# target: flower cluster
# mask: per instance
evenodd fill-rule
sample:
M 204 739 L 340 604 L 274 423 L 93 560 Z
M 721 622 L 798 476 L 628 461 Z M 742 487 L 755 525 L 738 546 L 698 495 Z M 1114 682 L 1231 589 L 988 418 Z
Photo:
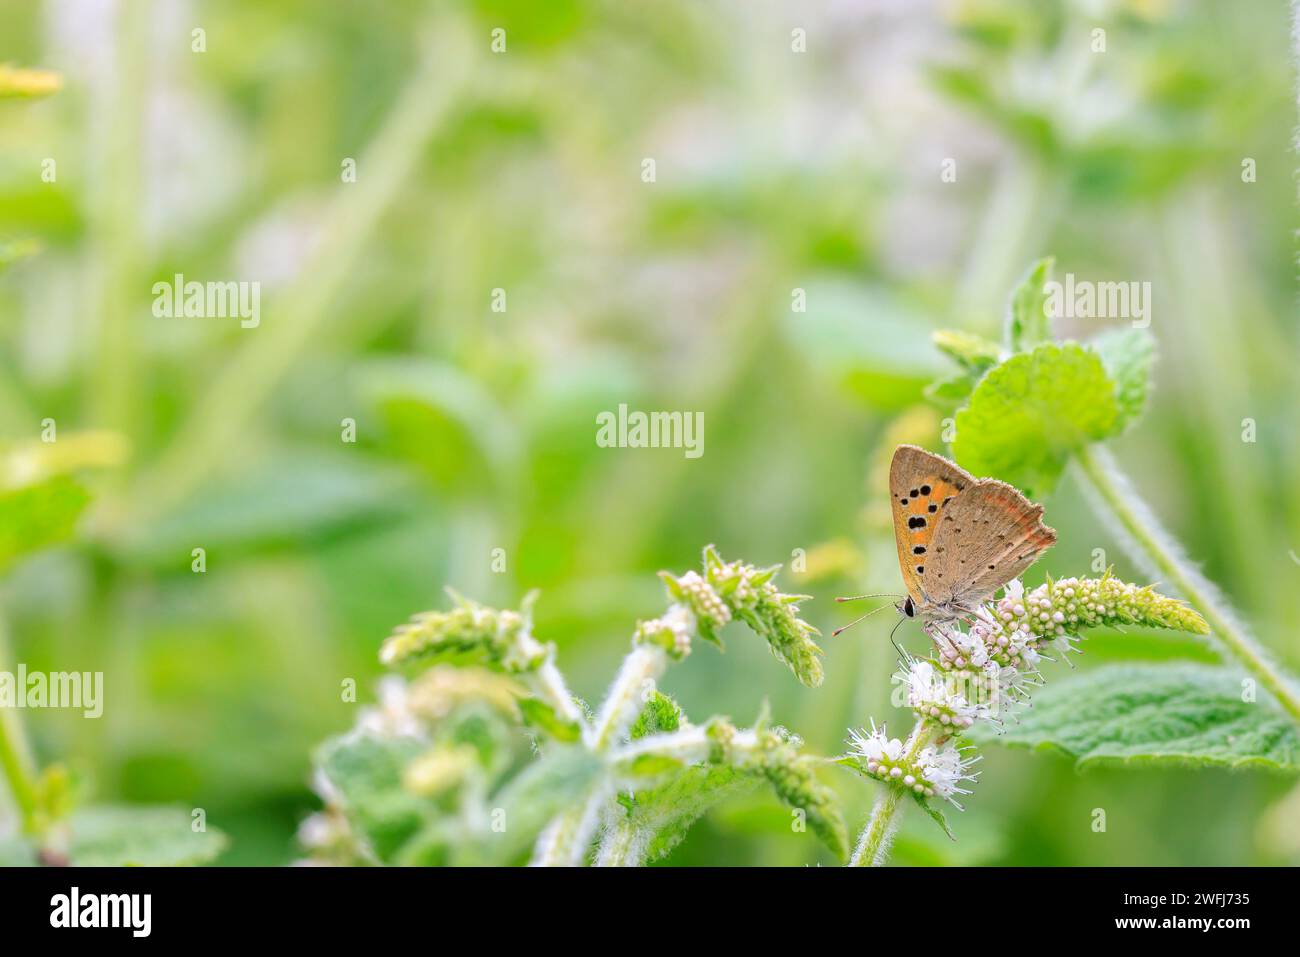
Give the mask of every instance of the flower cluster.
M 954 740 L 980 720 L 999 721 L 1004 703 L 1023 701 L 1042 680 L 1038 667 L 1047 649 L 1063 654 L 1076 650 L 1073 643 L 1084 629 L 1102 626 L 1135 625 L 1169 628 L 1201 634 L 1209 632 L 1205 620 L 1183 602 L 1163 596 L 1151 589 L 1121 582 L 1108 572 L 1099 579 L 1072 578 L 1048 582 L 1027 593 L 1018 579 L 1007 584 L 1001 597 L 979 609 L 968 628 L 934 627 L 935 655 L 921 660 L 906 655 L 894 679 L 907 689 L 906 702 L 918 721 L 907 740 L 891 739 L 881 730 L 850 732 L 851 751 L 840 762 L 860 772 L 899 785 L 922 797 L 939 796 L 953 801 L 953 794 L 969 793 L 960 785 L 975 778 L 966 772 L 976 758 L 967 758 Z
M 1210 631 L 1203 618 L 1181 601 L 1164 596 L 1149 588 L 1119 581 L 1108 572 L 1100 579 L 1070 578 L 1048 582 L 1026 593 L 1018 579 L 1008 584 L 1001 599 L 981 609 L 972 627 L 939 655 L 943 666 L 961 668 L 976 663 L 976 657 L 1023 671 L 1036 671 L 1040 648 L 1047 645 L 1064 654 L 1074 650 L 1073 641 L 1086 628 L 1132 625 L 1167 628 L 1205 635 Z
M 385 665 L 392 665 L 425 655 L 479 651 L 485 652 L 489 660 L 511 673 L 524 673 L 541 667 L 551 654 L 550 646 L 542 644 L 532 636 L 530 617 L 526 607 L 521 611 L 491 609 L 449 591 L 455 605 L 451 610 L 424 612 L 397 628 L 381 647 L 380 658 Z
M 845 761 L 864 773 L 900 784 L 917 795 L 928 797 L 938 796 L 956 804 L 955 795 L 969 794 L 970 790 L 962 786 L 966 782 L 973 782 L 977 775 L 969 773 L 971 766 L 979 760 L 978 756 L 963 756 L 973 748 L 959 748 L 950 739 L 939 745 L 929 744 L 919 745 L 919 738 L 910 739 L 907 744 L 897 738 L 890 738 L 884 728 L 878 729 L 872 721 L 871 731 L 859 730 L 850 732 L 851 751 Z
M 903 662 L 903 667 L 894 677 L 907 686 L 907 704 L 919 719 L 932 721 L 958 732 L 973 725 L 977 719 L 988 716 L 996 701 L 997 685 L 989 683 L 981 671 L 944 672 L 929 660 L 917 660 L 908 656 Z
M 646 621 L 638 621 L 633 639 L 634 644 L 654 645 L 662 648 L 676 661 L 686 657 L 691 649 L 691 638 L 699 629 L 699 618 L 688 605 L 674 604 L 660 617 Z M 682 578 L 694 575 L 703 584 L 697 573 L 691 572 Z
M 798 616 L 798 604 L 810 596 L 785 594 L 779 591 L 773 579 L 780 566 L 761 569 L 743 562 L 725 562 L 712 546 L 705 549 L 704 575 L 692 571 L 680 576 L 660 573 L 672 600 L 690 610 L 694 617 L 697 632 L 701 638 L 720 644 L 719 630 L 733 619 L 739 619 L 766 640 L 776 658 L 789 666 L 802 683 L 809 686 L 818 686 L 823 678 L 820 649 L 815 640 L 818 630 Z M 659 640 L 664 640 L 661 628 L 657 634 Z

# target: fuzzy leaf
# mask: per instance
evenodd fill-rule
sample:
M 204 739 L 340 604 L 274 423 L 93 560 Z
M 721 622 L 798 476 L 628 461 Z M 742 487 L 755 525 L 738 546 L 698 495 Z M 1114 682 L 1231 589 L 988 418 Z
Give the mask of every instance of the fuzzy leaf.
M 1012 293 L 1007 308 L 1005 337 L 1008 348 L 1013 352 L 1021 352 L 1051 340 L 1050 319 L 1046 310 L 1047 295 L 1044 287 L 1050 277 L 1054 262 L 1053 258 L 1047 257 L 1039 260 L 1032 265 Z
M 79 516 L 89 502 L 89 495 L 78 482 L 68 476 L 56 476 L 18 488 L 0 490 L 0 571 L 27 553 L 63 541 L 71 536 Z
M 937 348 L 968 372 L 978 375 L 997 364 L 1000 358 L 1000 350 L 997 344 L 970 333 L 953 330 L 941 330 L 933 333 L 932 340 Z
M 339 803 L 354 827 L 367 841 L 381 860 L 386 860 L 424 826 L 430 814 L 429 802 L 403 789 L 403 773 L 408 764 L 427 748 L 427 744 L 413 737 L 386 739 L 368 735 L 349 735 L 327 742 L 321 750 L 318 760 L 319 767 L 339 796 Z
M 581 727 L 577 722 L 569 721 L 561 717 L 549 705 L 537 698 L 527 697 L 518 700 L 517 705 L 526 723 L 541 730 L 556 740 L 572 744 L 581 738 Z
M 1155 356 L 1155 341 L 1145 329 L 1130 328 L 1107 331 L 1089 343 L 1098 353 L 1107 372 L 1114 383 L 1119 411 L 1118 431 L 1124 428 L 1141 415 L 1148 396 L 1151 370 Z
M 978 477 L 991 476 L 1010 482 L 1028 493 L 1048 490 L 1057 481 L 1073 450 L 1116 433 L 1119 414 L 1115 387 L 1098 356 L 1076 344 L 1043 344 L 1028 353 L 1017 354 L 987 373 L 972 394 L 969 404 L 956 414 L 957 435 L 952 449 L 959 463 Z
M 76 866 L 183 866 L 204 864 L 218 856 L 228 843 L 225 835 L 211 826 L 199 832 L 193 831 L 191 813 L 181 808 L 159 807 L 101 806 L 87 808 L 72 815 L 69 859 Z
M 647 848 L 646 860 L 651 861 L 664 857 L 681 841 L 694 823 L 709 810 L 725 798 L 752 790 L 758 784 L 755 778 L 727 766 L 692 766 L 654 790 L 638 792 L 629 813 L 629 819 L 636 826 L 651 831 L 654 835 Z
M 672 698 L 656 690 L 652 693 L 629 732 L 631 740 L 636 740 L 653 733 L 674 731 L 679 728 L 684 716 L 680 708 Z
M 1107 666 L 1047 685 L 1034 698 L 1033 707 L 1019 713 L 1000 735 L 978 725 L 970 736 L 983 742 L 999 742 L 1010 746 L 1062 752 L 1074 759 L 1080 768 L 1110 764 L 1137 765 L 1165 764 L 1238 768 L 1254 767 L 1300 772 L 1300 736 L 1292 722 L 1262 697 L 1256 702 L 1242 701 L 1242 677 L 1222 667 L 1188 665 Z
M 913 792 L 912 796 L 915 801 L 928 816 L 938 824 L 950 840 L 956 841 L 956 837 L 952 831 L 942 810 L 928 801 L 923 796 Z
M 635 758 L 629 763 L 623 766 L 623 772 L 634 778 L 657 778 L 675 771 L 680 770 L 685 766 L 681 761 L 668 756 L 651 754 L 644 754 Z

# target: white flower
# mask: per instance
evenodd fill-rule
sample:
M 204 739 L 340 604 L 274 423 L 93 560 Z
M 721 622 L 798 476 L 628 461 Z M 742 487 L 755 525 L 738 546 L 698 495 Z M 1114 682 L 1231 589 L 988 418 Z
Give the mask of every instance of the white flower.
M 850 730 L 850 742 L 855 753 L 867 759 L 868 763 L 897 762 L 903 755 L 903 742 L 896 738 L 890 739 L 884 729 L 877 729 L 873 719 L 869 735 L 864 729 Z
M 939 796 L 948 800 L 961 810 L 961 806 L 953 796 L 972 793 L 961 785 L 966 782 L 974 782 L 977 775 L 968 773 L 971 766 L 981 758 L 977 755 L 964 759 L 961 752 L 972 748 L 960 749 L 949 742 L 937 748 L 932 745 L 922 749 L 916 761 L 922 780 Z
M 894 677 L 907 684 L 908 690 L 908 704 L 920 718 L 933 720 L 939 724 L 957 729 L 969 728 L 978 718 L 986 716 L 987 705 L 971 702 L 965 692 L 968 688 L 967 672 L 946 672 L 939 669 L 929 660 L 907 659 L 906 668 Z M 958 656 L 957 661 L 964 661 L 964 657 Z

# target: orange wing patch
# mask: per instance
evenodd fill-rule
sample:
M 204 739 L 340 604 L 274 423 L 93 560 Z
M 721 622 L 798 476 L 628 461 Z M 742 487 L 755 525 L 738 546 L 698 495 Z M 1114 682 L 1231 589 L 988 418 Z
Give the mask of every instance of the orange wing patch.
M 913 446 L 902 445 L 896 450 L 890 470 L 891 504 L 900 568 L 905 585 L 915 604 L 925 605 L 925 575 L 932 539 L 945 507 L 960 493 L 976 482 L 971 476 L 949 461 Z

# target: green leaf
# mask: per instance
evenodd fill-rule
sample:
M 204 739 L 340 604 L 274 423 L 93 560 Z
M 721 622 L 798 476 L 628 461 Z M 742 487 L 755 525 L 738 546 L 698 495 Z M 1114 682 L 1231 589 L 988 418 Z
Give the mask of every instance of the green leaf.
M 830 759 L 830 763 L 840 766 L 848 768 L 860 774 L 874 778 L 866 769 L 866 759 L 856 754 L 847 754 Z
M 419 468 L 440 492 L 467 497 L 484 497 L 508 487 L 519 473 L 521 454 L 516 425 L 506 416 L 493 393 L 485 385 L 451 364 L 419 359 L 387 359 L 369 361 L 357 370 L 358 389 L 378 414 L 379 448 L 404 464 Z
M 340 806 L 353 826 L 367 841 L 381 861 L 386 861 L 408 840 L 423 827 L 432 810 L 431 803 L 404 790 L 402 783 L 403 772 L 408 764 L 427 749 L 428 744 L 412 737 L 386 739 L 364 734 L 352 734 L 327 742 L 320 750 L 318 765 L 338 796 Z
M 642 754 L 620 768 L 622 772 L 633 777 L 656 778 L 675 771 L 680 770 L 685 766 L 680 760 L 664 755 Z
M 0 572 L 25 554 L 70 538 L 80 515 L 89 501 L 89 495 L 79 483 L 70 477 L 60 475 L 29 485 L 0 491 Z
M 463 863 L 508 863 L 532 845 L 537 835 L 556 813 L 584 802 L 604 771 L 604 764 L 598 756 L 579 746 L 557 746 L 549 749 L 540 759 L 529 764 L 489 798 L 490 806 L 504 809 L 507 826 L 504 832 L 491 832 L 480 840 L 478 847 L 469 849 Z
M 969 404 L 957 412 L 953 452 L 960 464 L 977 476 L 994 476 L 1021 487 L 1025 492 L 1049 490 L 1059 477 L 1071 453 L 1082 446 L 1115 434 L 1119 413 L 1115 388 L 1097 355 L 1076 344 L 1042 344 L 1029 353 L 1017 354 L 987 373 L 972 395 Z
M 228 843 L 225 834 L 210 826 L 196 833 L 190 811 L 181 808 L 120 806 L 87 807 L 72 816 L 69 858 L 75 866 L 189 866 L 207 863 L 217 857 Z
M 955 361 L 968 372 L 977 375 L 981 374 L 998 363 L 1001 353 L 999 346 L 995 343 L 972 334 L 954 330 L 939 330 L 932 334 L 932 341 L 936 348 Z
M 653 832 L 654 836 L 649 843 L 645 859 L 652 861 L 666 856 L 684 837 L 694 823 L 708 811 L 726 798 L 753 790 L 757 784 L 756 777 L 727 766 L 693 766 L 685 769 L 666 784 L 653 790 L 638 792 L 629 814 L 630 823 Z
M 1179 765 L 1300 771 L 1300 737 L 1293 722 L 1266 700 L 1243 701 L 1243 678 L 1226 668 L 1190 665 L 1120 665 L 1104 667 L 1047 685 L 1035 696 L 1032 708 L 1018 714 L 1018 723 L 1009 723 L 1001 735 L 977 726 L 969 736 L 974 740 L 1065 753 L 1082 769 L 1096 765 Z
M 567 720 L 558 715 L 551 706 L 537 698 L 526 697 L 520 699 L 517 704 L 525 722 L 530 726 L 538 728 L 556 740 L 567 743 L 574 743 L 581 738 L 581 727 L 577 722 Z
M 684 716 L 680 708 L 672 698 L 658 691 L 654 691 L 631 728 L 630 739 L 636 740 L 653 733 L 674 731 L 679 728 Z
M 1151 370 L 1155 356 L 1155 340 L 1145 329 L 1129 328 L 1112 330 L 1102 334 L 1090 342 L 1090 346 L 1098 353 L 1107 372 L 1115 385 L 1119 414 L 1116 432 L 1120 431 L 1140 416 L 1145 406 L 1149 390 Z
M 941 406 L 951 408 L 959 406 L 967 401 L 978 381 L 977 377 L 971 373 L 965 372 L 946 379 L 938 380 L 926 386 L 923 395 L 929 400 Z
M 1021 352 L 1051 340 L 1050 319 L 1046 310 L 1047 296 L 1044 286 L 1049 281 L 1054 263 L 1054 258 L 1046 257 L 1033 264 L 1012 293 L 1007 307 L 1005 337 L 1008 348 L 1013 352 Z
M 950 840 L 956 841 L 956 837 L 952 831 L 942 810 L 928 801 L 924 796 L 911 792 L 912 797 L 927 815 L 938 824 Z

